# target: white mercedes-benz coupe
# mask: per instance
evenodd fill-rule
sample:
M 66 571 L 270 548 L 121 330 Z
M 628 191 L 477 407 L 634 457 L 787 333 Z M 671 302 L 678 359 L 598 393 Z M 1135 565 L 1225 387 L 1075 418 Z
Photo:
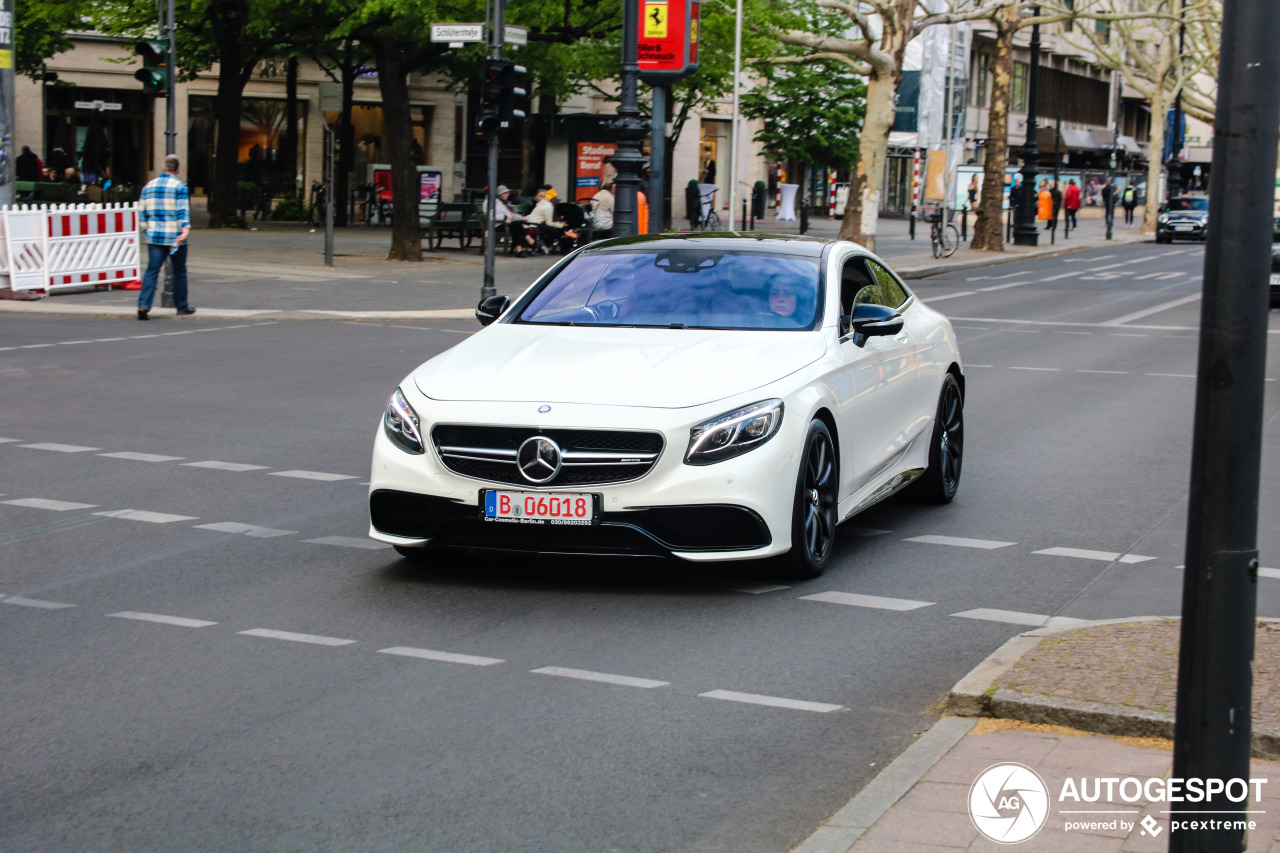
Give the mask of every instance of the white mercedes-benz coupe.
M 486 328 L 417 368 L 392 394 L 375 439 L 369 495 L 372 536 L 414 560 L 428 558 L 434 546 L 568 553 L 670 555 L 690 562 L 777 558 L 779 574 L 813 578 L 830 562 L 837 524 L 904 488 L 926 502 L 950 502 L 961 476 L 965 379 L 954 333 L 948 320 L 922 303 L 880 259 L 853 242 L 745 233 L 621 238 L 590 244 L 549 270 L 515 301 L 499 296 L 482 301 L 475 314 Z

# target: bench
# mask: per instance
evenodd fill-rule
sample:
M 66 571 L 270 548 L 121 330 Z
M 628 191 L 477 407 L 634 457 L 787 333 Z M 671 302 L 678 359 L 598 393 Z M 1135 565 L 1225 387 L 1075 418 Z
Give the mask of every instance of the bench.
M 434 214 L 424 220 L 423 237 L 429 251 L 434 251 L 442 245 L 445 239 L 459 239 L 460 249 L 468 249 L 473 238 L 483 236 L 483 221 L 477 217 L 474 203 L 440 203 Z

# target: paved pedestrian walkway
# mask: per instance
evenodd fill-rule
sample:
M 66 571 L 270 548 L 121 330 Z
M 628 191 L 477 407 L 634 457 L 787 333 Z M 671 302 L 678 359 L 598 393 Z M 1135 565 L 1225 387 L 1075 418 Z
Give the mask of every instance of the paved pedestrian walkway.
M 197 199 L 189 262 L 192 300 L 203 317 L 295 319 L 455 319 L 471 319 L 483 282 L 483 257 L 477 244 L 463 251 L 455 241 L 435 251 L 425 251 L 422 264 L 387 261 L 391 229 L 361 225 L 336 230 L 334 267 L 324 266 L 324 230 L 297 223 L 252 222 L 249 229 L 213 229 L 199 227 L 204 218 Z M 933 259 L 926 224 L 918 223 L 914 241 L 905 220 L 881 219 L 876 249 L 903 277 L 916 278 L 948 271 L 977 268 L 1042 255 L 1107 245 L 1103 220 L 1082 218 L 1079 229 L 1064 240 L 1060 229 L 1054 244 L 1042 229 L 1040 245 L 1034 248 L 1008 246 L 1006 252 L 981 252 L 962 247 L 952 258 Z M 85 290 L 54 291 L 48 298 L 32 302 L 0 300 L 0 310 L 20 312 L 131 316 L 136 307 L 136 291 Z M 498 256 L 494 282 L 499 293 L 515 297 L 560 258 L 553 256 L 526 259 Z M 836 237 L 841 220 L 814 218 L 808 233 L 817 236 Z M 798 234 L 798 222 L 757 222 L 757 232 Z M 1115 226 L 1116 242 L 1144 240 L 1135 227 Z M 169 316 L 157 303 L 156 320 Z
M 1180 620 L 1147 618 L 1041 629 L 1017 636 L 954 687 L 947 710 L 965 716 L 945 716 L 793 853 L 933 853 L 1011 849 L 991 838 L 1016 838 L 1043 819 L 1042 829 L 1012 847 L 1030 853 L 1160 853 L 1168 849 L 1172 804 L 1147 797 L 1147 791 L 1158 792 L 1172 771 L 1172 729 Z M 1268 780 L 1249 795 L 1248 814 L 1187 814 L 1175 819 L 1252 821 L 1247 850 L 1280 853 L 1280 623 L 1264 619 L 1257 627 L 1254 675 L 1254 780 Z M 1006 801 L 1008 792 L 1034 790 L 1037 777 L 1046 794 L 1023 794 L 1018 803 Z M 1034 770 L 1033 776 L 1012 776 L 1011 762 Z

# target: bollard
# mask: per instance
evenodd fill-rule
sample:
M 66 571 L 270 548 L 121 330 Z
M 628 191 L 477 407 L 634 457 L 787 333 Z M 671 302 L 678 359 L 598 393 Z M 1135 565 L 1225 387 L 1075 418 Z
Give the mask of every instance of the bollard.
M 802 202 L 799 217 L 799 233 L 802 235 L 807 233 L 809 222 L 809 203 L 807 198 Z
M 964 208 L 961 212 L 961 240 L 968 241 L 967 228 L 967 217 L 968 209 Z

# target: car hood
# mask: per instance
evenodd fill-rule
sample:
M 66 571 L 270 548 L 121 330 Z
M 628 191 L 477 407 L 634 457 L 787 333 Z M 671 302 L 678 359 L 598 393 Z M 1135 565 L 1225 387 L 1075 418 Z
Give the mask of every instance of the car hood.
M 1166 221 L 1194 221 L 1198 222 L 1202 221 L 1208 217 L 1208 211 L 1199 211 L 1194 210 L 1190 211 L 1170 211 L 1165 214 Z
M 498 323 L 418 367 L 413 378 L 419 390 L 430 399 L 457 401 L 500 401 L 591 404 L 667 408 L 684 408 L 718 400 L 773 382 L 820 359 L 827 350 L 821 332 L 783 331 L 742 331 L 546 326 Z

